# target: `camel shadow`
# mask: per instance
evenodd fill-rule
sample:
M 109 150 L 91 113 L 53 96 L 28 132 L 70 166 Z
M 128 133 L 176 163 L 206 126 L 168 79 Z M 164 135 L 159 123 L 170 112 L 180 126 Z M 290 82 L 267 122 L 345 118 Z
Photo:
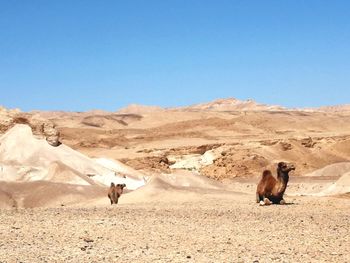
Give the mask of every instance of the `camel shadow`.
M 299 205 L 299 203 L 295 202 L 291 201 L 293 202 L 287 202 L 284 204 L 273 203 L 269 205 L 260 205 L 263 206 L 292 206 Z
M 292 206 L 290 205 L 294 206 L 292 205 L 298 205 L 298 203 L 294 202 L 287 202 L 283 205 L 278 204 L 276 205 L 285 206 Z

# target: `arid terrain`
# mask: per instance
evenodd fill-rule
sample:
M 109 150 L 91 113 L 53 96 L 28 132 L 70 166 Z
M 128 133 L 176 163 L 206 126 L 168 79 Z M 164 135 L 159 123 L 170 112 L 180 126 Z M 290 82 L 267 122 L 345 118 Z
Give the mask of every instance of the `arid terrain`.
M 23 114 L 35 120 L 45 119 L 55 124 L 61 135 L 61 142 L 91 157 L 98 157 L 103 156 L 121 161 L 137 169 L 156 171 L 166 171 L 173 160 L 186 159 L 200 155 L 210 150 L 215 160 L 213 164 L 198 167 L 190 167 L 191 159 L 187 164 L 186 168 L 200 170 L 201 174 L 218 179 L 232 178 L 246 176 L 250 177 L 259 175 L 262 168 L 267 167 L 275 161 L 283 159 L 295 163 L 298 167 L 295 175 L 302 175 L 330 164 L 349 160 L 350 130 L 350 106 L 329 107 L 314 109 L 287 109 L 277 106 L 262 105 L 250 100 L 246 101 L 240 101 L 233 99 L 226 99 L 204 104 L 194 105 L 190 107 L 164 109 L 157 107 L 153 107 L 133 105 L 115 112 L 92 111 L 79 113 L 73 112 L 34 112 Z
M 348 262 L 350 253 L 349 222 L 350 199 L 321 199 L 302 197 L 290 199 L 293 203 L 285 206 L 258 207 L 249 196 L 232 194 L 231 197 L 210 196 L 204 200 L 164 203 L 153 203 L 123 204 L 114 207 L 94 208 L 81 206 L 77 208 L 46 208 L 2 210 L 0 218 L 1 247 L 0 254 L 2 262 Z
M 302 109 L 288 109 L 280 106 L 260 104 L 251 100 L 221 99 L 212 102 L 178 108 L 132 105 L 114 112 L 96 110 L 88 112 L 47 112 L 39 111 L 25 112 L 0 108 L 0 249 L 0 262 L 218 262 L 350 262 L 350 256 L 350 195 L 350 105 Z M 283 161 L 294 164 L 297 170 L 291 172 L 285 199 L 288 205 L 259 206 L 255 201 L 256 186 L 264 169 L 271 169 L 274 175 L 277 163 Z M 126 184 L 126 188 L 117 205 L 111 206 L 107 197 L 110 182 Z

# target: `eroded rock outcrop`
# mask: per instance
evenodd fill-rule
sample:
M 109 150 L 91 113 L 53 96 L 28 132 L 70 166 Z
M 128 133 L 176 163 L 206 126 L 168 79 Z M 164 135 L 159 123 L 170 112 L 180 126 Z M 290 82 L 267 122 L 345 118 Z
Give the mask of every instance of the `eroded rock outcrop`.
M 315 143 L 311 137 L 309 137 L 301 140 L 301 144 L 305 147 L 309 148 L 313 148 L 316 143 L 316 141 Z
M 222 152 L 222 156 L 214 160 L 213 164 L 204 167 L 200 169 L 201 174 L 213 179 L 221 180 L 227 178 L 241 177 L 248 176 L 252 176 L 252 171 L 256 171 L 260 170 L 264 167 L 268 166 L 269 162 L 266 158 L 258 154 L 252 153 L 248 151 L 242 151 L 243 153 L 239 153 L 233 148 L 232 148 Z
M 293 147 L 292 146 L 290 143 L 283 141 L 282 140 L 279 144 L 281 148 L 283 151 L 287 151 L 292 150 Z
M 55 147 L 59 146 L 61 144 L 60 139 L 60 135 L 59 131 L 55 128 L 55 125 L 51 122 L 44 122 L 41 127 L 42 127 L 42 132 L 46 139 L 49 144 Z
M 30 126 L 34 135 L 40 138 L 45 138 L 50 145 L 56 147 L 61 144 L 60 139 L 60 133 L 56 128 L 54 123 L 48 120 L 42 119 L 43 118 L 38 118 L 32 115 L 27 113 L 22 113 L 19 109 L 9 110 L 5 108 L 0 107 L 0 134 L 4 133 L 13 127 L 17 124 L 26 124 Z

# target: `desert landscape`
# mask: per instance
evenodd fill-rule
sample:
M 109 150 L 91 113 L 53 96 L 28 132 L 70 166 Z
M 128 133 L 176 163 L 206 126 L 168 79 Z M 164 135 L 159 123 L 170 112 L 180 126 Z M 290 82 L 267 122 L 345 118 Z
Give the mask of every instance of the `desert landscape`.
M 184 107 L 166 108 L 155 106 L 131 105 L 113 112 L 95 110 L 86 112 L 38 111 L 23 112 L 18 109 L 0 108 L 0 235 L 0 262 L 236 262 L 348 262 L 350 258 L 350 213 L 350 105 L 315 108 L 287 108 L 276 105 L 266 105 L 250 100 L 228 98 Z M 285 197 L 286 205 L 260 206 L 256 201 L 256 188 L 264 170 L 269 168 L 275 177 L 278 162 L 292 163 L 297 169 L 290 171 Z M 111 182 L 126 185 L 117 205 L 111 205 L 107 195 Z

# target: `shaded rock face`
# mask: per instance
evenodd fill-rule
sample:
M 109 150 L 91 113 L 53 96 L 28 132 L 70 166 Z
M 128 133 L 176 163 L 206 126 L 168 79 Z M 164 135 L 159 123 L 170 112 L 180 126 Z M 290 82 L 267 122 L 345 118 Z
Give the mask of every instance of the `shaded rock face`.
M 315 146 L 316 142 L 315 143 L 311 137 L 308 138 L 304 138 L 306 139 L 301 140 L 301 144 L 305 147 L 309 148 L 313 148 Z
M 245 150 L 245 154 L 237 154 L 237 152 L 233 147 L 221 153 L 222 156 L 214 160 L 213 164 L 203 167 L 200 171 L 201 174 L 213 179 L 220 180 L 227 178 L 251 176 L 253 171 L 256 173 L 269 165 L 269 161 L 264 157 L 260 155 L 246 151 Z
M 42 124 L 42 131 L 48 143 L 52 146 L 56 147 L 60 145 L 61 144 L 60 139 L 60 134 L 58 130 L 56 129 L 54 124 L 50 122 L 46 122 Z
M 143 157 L 132 159 L 122 159 L 120 160 L 121 162 L 138 170 L 145 170 L 155 172 L 169 172 L 170 170 L 169 166 L 175 163 L 170 161 L 167 157 L 163 156 L 150 156 L 148 157 Z
M 280 146 L 283 151 L 288 151 L 293 149 L 291 148 L 293 148 L 291 144 L 287 142 L 282 142 L 284 141 L 280 142 Z
M 13 121 L 13 117 L 15 116 L 16 112 L 8 110 L 2 107 L 0 107 L 0 133 L 4 133 L 10 128 L 8 127 L 12 127 Z

